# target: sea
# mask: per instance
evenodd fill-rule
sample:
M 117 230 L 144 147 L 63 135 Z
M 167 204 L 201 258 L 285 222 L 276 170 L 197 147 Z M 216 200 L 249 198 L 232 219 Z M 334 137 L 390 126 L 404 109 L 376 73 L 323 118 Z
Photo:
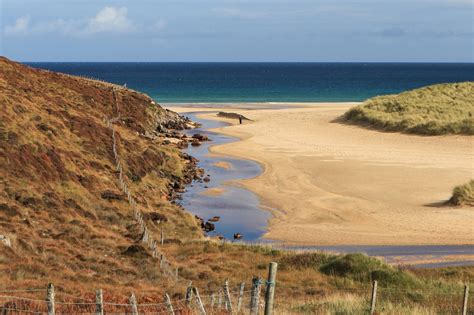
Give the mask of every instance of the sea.
M 81 75 L 116 83 L 146 93 L 161 103 L 224 103 L 257 102 L 335 102 L 362 101 L 374 96 L 396 93 L 437 83 L 474 81 L 474 63 L 164 63 L 158 62 L 146 63 L 124 62 L 119 63 L 111 62 L 102 63 L 90 62 L 63 62 L 59 63 L 43 62 L 41 63 L 26 63 L 32 66 L 75 75 Z

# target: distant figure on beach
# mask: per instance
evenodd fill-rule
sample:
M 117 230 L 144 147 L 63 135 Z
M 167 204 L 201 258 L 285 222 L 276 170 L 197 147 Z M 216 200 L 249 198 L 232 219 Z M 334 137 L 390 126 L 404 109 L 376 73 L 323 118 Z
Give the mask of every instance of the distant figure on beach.
M 127 84 L 125 82 L 123 85 L 124 88 L 127 88 Z
M 242 115 L 239 115 L 239 124 L 242 124 Z

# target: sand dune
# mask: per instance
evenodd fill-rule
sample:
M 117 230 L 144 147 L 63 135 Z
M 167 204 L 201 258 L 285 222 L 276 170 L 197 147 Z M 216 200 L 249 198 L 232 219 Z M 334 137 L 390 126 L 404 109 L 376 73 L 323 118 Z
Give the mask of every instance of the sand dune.
M 442 207 L 438 205 L 449 199 L 453 187 L 474 177 L 474 138 L 467 136 L 446 136 L 426 137 L 376 131 L 337 122 L 337 118 L 348 109 L 349 105 L 322 104 L 314 107 L 271 110 L 233 110 L 253 120 L 249 123 L 222 128 L 217 131 L 239 137 L 242 141 L 211 148 L 213 152 L 255 160 L 264 165 L 265 171 L 261 176 L 240 183 L 258 194 L 264 205 L 277 209 L 265 237 L 286 242 L 323 245 L 354 244 L 474 244 L 474 208 Z M 218 119 L 214 114 L 202 114 L 207 118 Z

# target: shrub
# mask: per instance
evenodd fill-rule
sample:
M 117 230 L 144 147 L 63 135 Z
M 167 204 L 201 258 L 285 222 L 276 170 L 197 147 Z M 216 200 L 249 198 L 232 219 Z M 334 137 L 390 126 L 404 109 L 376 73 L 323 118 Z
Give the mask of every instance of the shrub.
M 448 202 L 450 204 L 460 206 L 465 205 L 470 206 L 474 206 L 474 180 L 470 180 L 470 182 L 466 183 L 466 184 L 455 187 L 453 191 L 453 195 L 452 196 Z
M 320 271 L 328 275 L 332 275 L 350 278 L 359 281 L 364 281 L 377 280 L 382 285 L 410 287 L 415 286 L 418 282 L 416 278 L 409 273 L 395 269 L 378 259 L 361 254 L 347 254 L 347 255 L 331 257 L 328 262 L 324 264 L 320 267 Z

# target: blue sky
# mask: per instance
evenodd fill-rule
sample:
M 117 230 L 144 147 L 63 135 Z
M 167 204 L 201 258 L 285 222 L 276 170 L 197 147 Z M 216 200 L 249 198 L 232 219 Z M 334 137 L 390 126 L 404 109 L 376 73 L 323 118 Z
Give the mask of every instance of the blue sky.
M 91 0 L 0 0 L 0 54 L 19 61 L 322 61 L 355 62 L 359 61 L 428 62 L 473 62 L 473 0 L 213 0 L 139 0 L 119 1 Z

